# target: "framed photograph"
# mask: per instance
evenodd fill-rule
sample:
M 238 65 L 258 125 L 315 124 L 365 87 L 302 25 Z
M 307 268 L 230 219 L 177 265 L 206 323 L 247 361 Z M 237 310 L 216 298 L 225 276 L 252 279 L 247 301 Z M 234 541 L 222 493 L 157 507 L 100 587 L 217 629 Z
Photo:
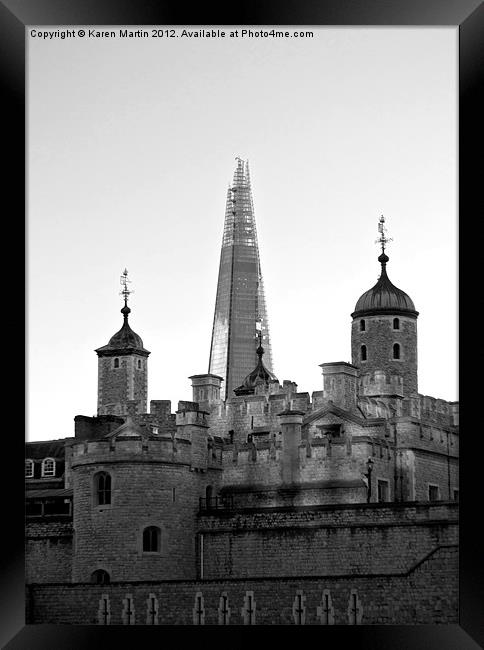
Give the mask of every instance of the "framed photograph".
M 377 2 L 301 4 L 181 15 L 179 8 L 141 3 L 132 6 L 7 2 L 1 4 L 9 161 L 6 188 L 13 188 L 6 241 L 26 243 L 24 256 L 15 256 L 21 286 L 9 292 L 8 341 L 17 341 L 25 315 L 25 364 L 13 364 L 20 375 L 25 367 L 25 436 L 8 433 L 9 499 L 14 507 L 2 591 L 2 640 L 6 648 L 83 647 L 131 635 L 153 638 L 157 627 L 175 626 L 174 633 L 201 634 L 206 626 L 305 626 L 325 625 L 324 641 L 349 634 L 364 647 L 473 648 L 484 642 L 482 560 L 474 525 L 482 493 L 477 466 L 484 446 L 469 421 L 478 399 L 471 335 L 458 345 L 458 336 L 475 317 L 478 252 L 472 250 L 482 165 L 470 156 L 480 141 L 478 83 L 482 78 L 482 2 Z M 24 453 L 24 483 L 17 472 Z

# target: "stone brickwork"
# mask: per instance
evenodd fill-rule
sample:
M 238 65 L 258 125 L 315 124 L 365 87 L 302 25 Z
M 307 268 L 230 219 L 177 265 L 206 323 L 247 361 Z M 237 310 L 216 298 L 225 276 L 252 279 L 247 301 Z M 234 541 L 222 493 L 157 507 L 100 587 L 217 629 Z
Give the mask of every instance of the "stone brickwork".
M 438 499 L 446 499 L 450 500 L 454 499 L 454 490 L 458 490 L 459 486 L 458 475 L 458 460 L 450 457 L 448 463 L 443 461 L 441 457 L 434 454 L 418 451 L 414 451 L 415 473 L 415 495 L 417 500 L 429 500 L 429 485 L 437 486 L 438 490 Z
M 65 521 L 65 517 L 61 519 L 51 518 L 47 519 L 43 518 L 32 519 L 27 522 L 25 535 L 26 549 L 25 575 L 27 583 L 71 581 L 72 577 L 72 570 L 73 548 L 72 542 L 73 532 L 72 521 Z
M 107 435 L 124 423 L 124 418 L 120 416 L 110 415 L 102 415 L 94 417 L 78 415 L 74 417 L 75 427 L 75 437 L 76 441 L 82 440 L 86 440 L 94 438 L 100 438 Z
M 147 368 L 148 360 L 146 356 L 133 353 L 116 356 L 99 356 L 98 363 L 98 415 L 122 415 L 127 413 L 127 402 L 131 400 L 136 401 L 136 412 L 145 413 L 147 409 L 148 370 Z M 114 365 L 117 361 L 119 366 Z
M 389 376 L 397 376 L 402 378 L 402 388 L 405 397 L 415 395 L 418 389 L 417 372 L 417 319 L 405 316 L 399 316 L 400 330 L 393 329 L 393 316 L 379 315 L 373 315 L 354 319 L 352 323 L 351 345 L 352 355 L 352 364 L 360 369 L 360 377 L 378 371 L 382 371 Z M 396 343 L 400 344 L 400 360 L 393 359 L 393 345 Z M 367 361 L 361 361 L 361 345 L 366 345 L 367 355 Z M 365 331 L 360 330 L 360 320 L 365 320 Z
M 73 446 L 72 467 L 74 498 L 73 521 L 77 549 L 73 561 L 73 580 L 88 581 L 93 571 L 99 569 L 107 571 L 113 580 L 190 578 L 195 576 L 195 547 L 196 519 L 200 497 L 204 497 L 207 484 L 218 484 L 220 472 L 192 472 L 191 441 L 168 437 L 156 439 L 137 439 L 132 437 L 128 428 L 124 437 L 83 443 Z M 95 477 L 98 472 L 107 472 L 111 478 L 111 503 L 102 505 L 96 504 Z M 161 552 L 147 554 L 143 552 L 142 544 L 143 530 L 151 525 L 161 529 Z
M 323 373 L 324 391 L 324 396 L 338 406 L 348 411 L 352 412 L 356 410 L 358 374 L 358 369 L 350 364 L 343 362 L 331 363 L 320 364 Z
M 364 574 L 382 574 L 407 572 L 421 560 L 439 547 L 458 543 L 457 508 L 456 504 L 422 505 L 361 505 L 344 507 L 319 507 L 270 512 L 236 513 L 231 516 L 223 515 L 204 516 L 199 523 L 199 534 L 203 536 L 204 549 L 202 574 L 206 579 L 281 576 L 294 576 Z
M 436 548 L 408 571 L 374 575 L 327 575 L 323 572 L 311 577 L 223 580 L 159 582 L 123 582 L 107 585 L 66 584 L 30 585 L 27 591 L 27 623 L 32 624 L 40 623 L 59 624 L 99 624 L 100 601 L 107 600 L 110 614 L 107 620 L 113 625 L 122 625 L 123 601 L 129 593 L 133 601 L 135 615 L 134 624 L 146 625 L 153 596 L 157 604 L 157 623 L 164 625 L 222 625 L 220 614 L 221 595 L 225 593 L 227 606 L 231 612 L 226 624 L 242 625 L 246 619 L 247 592 L 251 594 L 254 608 L 253 624 L 266 625 L 294 625 L 300 622 L 295 602 L 299 592 L 305 610 L 304 625 L 321 625 L 324 620 L 320 610 L 324 607 L 323 594 L 331 595 L 332 619 L 335 625 L 345 625 L 458 623 L 458 558 L 456 545 L 449 545 Z M 201 612 L 197 617 L 197 602 Z M 354 609 L 354 594 L 357 598 Z

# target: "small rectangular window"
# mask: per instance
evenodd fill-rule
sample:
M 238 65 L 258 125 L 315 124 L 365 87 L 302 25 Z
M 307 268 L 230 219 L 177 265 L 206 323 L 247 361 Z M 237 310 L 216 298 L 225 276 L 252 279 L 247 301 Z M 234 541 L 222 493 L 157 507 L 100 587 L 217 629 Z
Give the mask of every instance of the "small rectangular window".
M 438 501 L 439 499 L 439 487 L 436 485 L 429 484 L 428 489 L 428 495 L 429 501 Z
M 377 483 L 378 498 L 378 502 L 389 502 L 389 484 L 388 480 L 383 479 L 379 479 Z
M 332 424 L 324 425 L 319 427 L 321 431 L 323 436 L 326 436 L 332 439 L 341 437 L 341 424 L 337 423 Z
M 32 460 L 28 459 L 25 462 L 25 478 L 33 478 L 34 476 L 34 465 Z
M 459 501 L 459 489 L 454 488 L 453 491 L 453 500 L 455 501 Z

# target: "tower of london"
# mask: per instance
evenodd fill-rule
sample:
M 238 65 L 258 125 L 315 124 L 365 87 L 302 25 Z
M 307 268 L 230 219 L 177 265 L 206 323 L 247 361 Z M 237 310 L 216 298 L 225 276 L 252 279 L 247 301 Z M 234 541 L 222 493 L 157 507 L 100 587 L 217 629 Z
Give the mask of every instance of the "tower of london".
M 186 368 L 192 388 L 192 401 L 149 400 L 148 350 L 141 336 L 132 329 L 136 316 L 129 307 L 129 292 L 125 283 L 121 329 L 95 351 L 98 365 L 97 415 L 75 415 L 73 437 L 26 444 L 26 543 L 27 621 L 31 623 L 110 624 L 252 625 L 291 624 L 302 625 L 421 624 L 458 622 L 458 404 L 418 393 L 417 324 L 419 314 L 411 297 L 391 282 L 383 220 L 378 282 L 359 297 L 349 296 L 351 361 L 320 361 L 321 382 L 312 393 L 300 392 L 294 379 L 280 379 L 265 358 L 268 341 L 267 323 L 255 330 L 252 369 L 225 395 L 222 375 Z

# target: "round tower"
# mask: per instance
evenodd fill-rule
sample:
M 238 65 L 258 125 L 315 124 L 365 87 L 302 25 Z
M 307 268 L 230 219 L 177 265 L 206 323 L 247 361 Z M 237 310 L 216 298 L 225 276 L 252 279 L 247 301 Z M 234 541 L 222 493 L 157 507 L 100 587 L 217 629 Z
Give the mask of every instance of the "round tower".
M 385 245 L 388 241 L 385 235 L 384 218 L 381 217 L 379 227 L 382 252 L 378 259 L 381 265 L 381 273 L 376 284 L 359 298 L 352 314 L 352 332 L 351 336 L 352 364 L 359 368 L 361 381 L 366 384 L 377 376 L 381 385 L 381 373 L 384 373 L 388 386 L 399 384 L 404 397 L 415 395 L 418 389 L 417 366 L 417 321 L 418 313 L 411 298 L 403 291 L 392 284 L 387 274 L 386 268 L 389 258 L 385 252 Z
M 124 297 L 124 305 L 121 311 L 123 315 L 123 324 L 121 329 L 112 336 L 108 344 L 95 350 L 98 356 L 98 415 L 126 415 L 128 411 L 128 402 L 135 403 L 137 413 L 147 413 L 148 365 L 148 357 L 150 352 L 144 348 L 142 338 L 132 330 L 128 322 L 128 317 L 131 311 L 127 304 L 128 296 L 130 292 L 127 287 L 128 281 L 126 269 L 120 279 L 125 288 L 121 293 Z
M 72 578 L 74 582 L 120 581 L 181 579 L 192 580 L 197 577 L 196 533 L 200 497 L 206 496 L 207 486 L 217 486 L 220 479 L 219 467 L 213 472 L 208 456 L 207 437 L 208 428 L 204 413 L 186 413 L 175 434 L 157 435 L 128 416 L 125 423 L 101 439 L 84 441 L 72 446 L 73 523 L 75 543 Z

